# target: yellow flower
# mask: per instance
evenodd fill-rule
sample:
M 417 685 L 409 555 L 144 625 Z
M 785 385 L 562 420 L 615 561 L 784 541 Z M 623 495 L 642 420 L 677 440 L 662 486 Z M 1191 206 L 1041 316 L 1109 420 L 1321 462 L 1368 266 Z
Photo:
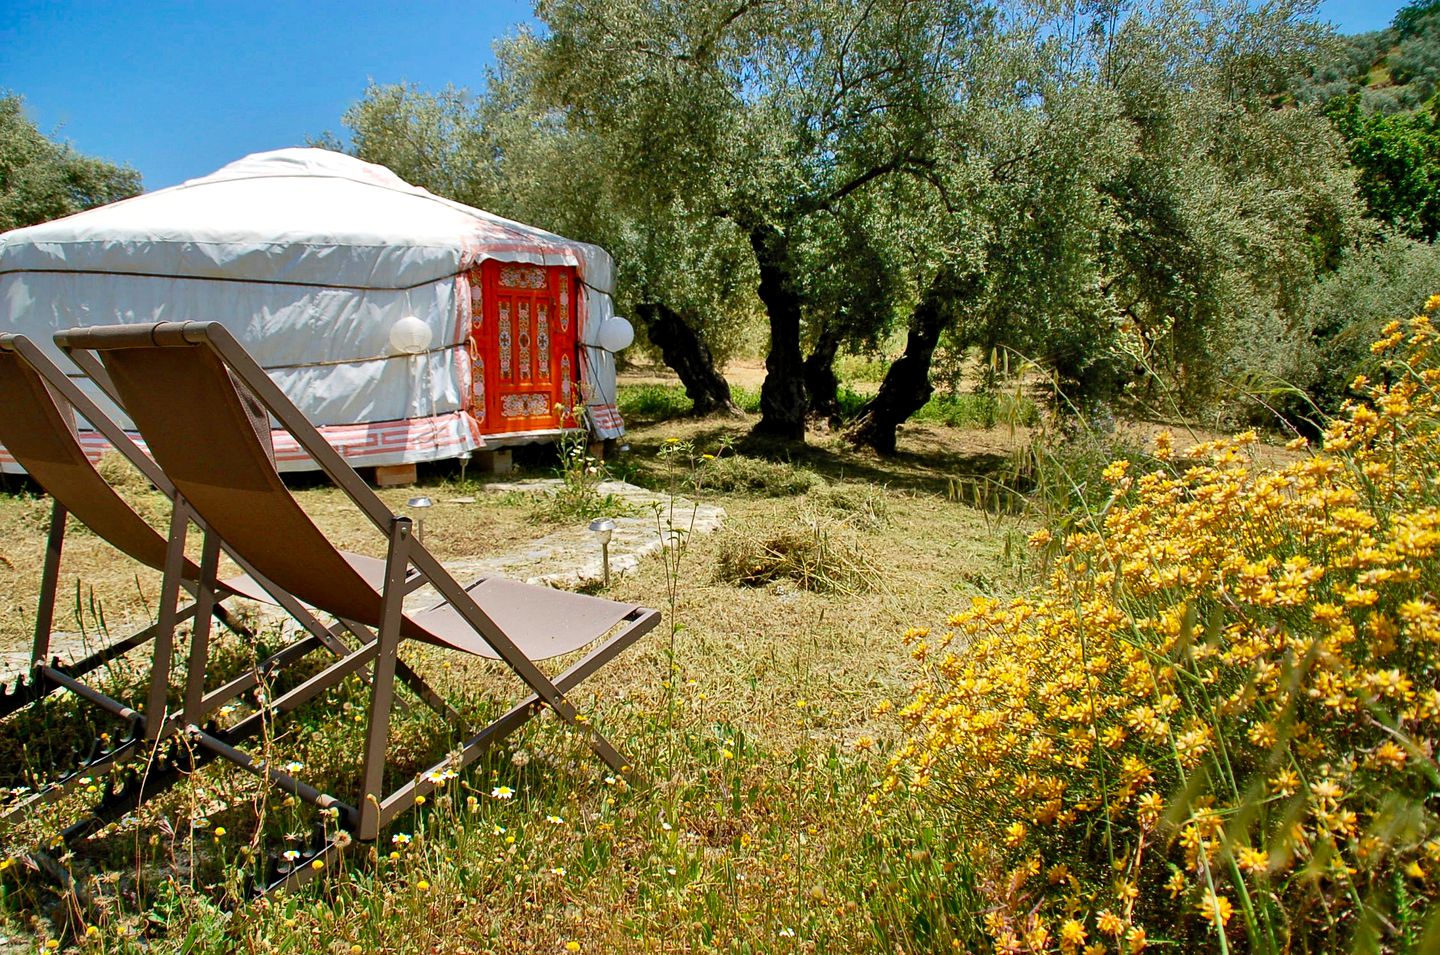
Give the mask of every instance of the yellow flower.
M 1227 924 L 1233 912 L 1233 907 L 1227 897 L 1215 894 L 1213 890 L 1206 889 L 1205 897 L 1197 905 L 1200 915 L 1214 927 L 1220 928 Z
M 1375 763 L 1383 767 L 1396 770 L 1403 768 L 1408 760 L 1408 753 L 1392 741 L 1386 740 L 1373 752 L 1372 757 Z
M 1242 847 L 1236 854 L 1236 860 L 1241 869 L 1247 872 L 1259 874 L 1268 871 L 1269 865 L 1269 854 L 1264 850 L 1251 847 Z
M 565 949 L 568 952 L 577 952 L 581 951 L 581 944 L 577 941 L 571 940 L 566 942 Z
M 1084 944 L 1087 934 L 1082 924 L 1074 919 L 1068 919 L 1060 928 L 1060 938 L 1063 949 L 1071 950 Z

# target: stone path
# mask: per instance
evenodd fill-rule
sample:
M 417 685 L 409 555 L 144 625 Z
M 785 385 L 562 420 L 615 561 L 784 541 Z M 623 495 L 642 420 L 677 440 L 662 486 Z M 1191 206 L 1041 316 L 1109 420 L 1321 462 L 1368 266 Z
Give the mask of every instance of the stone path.
M 678 530 L 697 535 L 710 533 L 720 528 L 726 515 L 718 506 L 669 497 L 625 482 L 609 481 L 600 483 L 597 492 L 625 501 L 630 513 L 614 516 L 616 525 L 609 548 L 611 577 L 634 570 L 641 558 L 662 548 L 667 517 Z M 536 584 L 570 588 L 602 578 L 601 549 L 594 535 L 583 524 L 553 532 L 520 549 L 481 558 L 449 560 L 443 563 L 463 583 L 484 575 L 499 575 Z M 78 634 L 56 633 L 52 639 L 52 652 L 65 660 L 80 658 L 100 645 L 92 634 L 88 642 Z M 563 483 L 558 479 L 535 479 L 486 485 L 486 493 L 554 493 Z M 28 647 L 0 653 L 0 681 L 7 682 L 28 670 Z M 407 597 L 407 604 L 433 605 L 438 596 L 427 586 Z M 124 635 L 133 628 L 123 625 L 111 627 L 114 633 Z M 657 518 L 657 505 L 663 515 Z

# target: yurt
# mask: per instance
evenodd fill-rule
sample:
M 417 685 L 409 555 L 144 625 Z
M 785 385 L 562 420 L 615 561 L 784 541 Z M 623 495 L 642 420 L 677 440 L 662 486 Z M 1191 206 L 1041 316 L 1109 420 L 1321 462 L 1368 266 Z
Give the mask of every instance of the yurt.
M 62 367 L 73 368 L 50 343 L 55 330 L 92 324 L 198 320 L 223 322 L 351 464 L 389 469 L 554 438 L 584 423 L 598 439 L 619 437 L 624 427 L 615 405 L 614 352 L 630 343 L 630 324 L 613 314 L 613 261 L 604 250 L 435 196 L 379 166 L 328 150 L 295 148 L 251 155 L 200 179 L 0 236 L 0 331 L 21 332 L 50 348 Z M 276 432 L 276 460 L 282 470 L 306 470 L 313 465 L 288 436 Z M 97 457 L 104 445 L 97 434 L 81 433 Z M 19 469 L 0 449 L 0 469 Z

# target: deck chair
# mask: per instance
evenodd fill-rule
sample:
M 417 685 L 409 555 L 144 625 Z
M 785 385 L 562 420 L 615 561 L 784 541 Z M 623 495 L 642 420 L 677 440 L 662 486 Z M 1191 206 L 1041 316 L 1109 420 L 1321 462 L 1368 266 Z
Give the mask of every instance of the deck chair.
M 218 538 L 208 534 L 199 566 L 168 548 L 166 539 L 132 509 L 97 471 L 79 442 L 75 421 L 77 412 L 158 489 L 173 498 L 175 490 L 158 466 L 31 341 L 20 335 L 0 335 L 0 442 L 53 500 L 29 668 L 12 687 L 0 686 L 0 719 L 63 688 L 130 725 L 129 735 L 112 746 L 96 745 L 68 774 L 29 798 L 7 807 L 0 818 L 10 818 L 39 802 L 55 798 L 80 779 L 96 775 L 132 757 L 159 738 L 201 718 L 275 676 L 279 669 L 323 648 L 342 656 L 351 650 L 342 639 L 343 625 L 325 626 L 300 603 L 239 561 L 248 574 L 223 581 L 215 580 L 220 550 Z M 169 573 L 190 598 L 184 606 L 172 601 L 162 608 L 158 621 L 68 664 L 49 654 L 63 545 L 71 516 L 136 563 Z M 260 662 L 254 669 L 208 692 L 193 670 L 187 676 L 184 712 L 167 718 L 165 707 L 175 626 L 191 619 L 191 664 L 206 659 L 211 617 L 243 636 L 251 636 L 220 603 L 233 596 L 280 605 L 310 634 Z M 149 685 L 143 711 L 111 697 L 84 680 L 95 670 L 155 640 Z M 166 773 L 147 773 L 145 785 L 123 793 L 110 786 L 106 791 L 108 813 L 89 816 L 82 827 L 66 831 L 71 838 L 92 830 L 107 817 L 132 809 L 144 792 L 153 796 L 167 778 Z M 372 575 L 383 572 L 383 562 L 346 555 Z
M 633 767 L 572 705 L 565 694 L 659 623 L 660 613 L 640 606 L 491 577 L 463 587 L 413 535 L 410 519 L 393 513 L 282 392 L 222 324 L 189 322 L 95 327 L 58 332 L 55 340 L 87 374 L 106 376 L 158 462 L 176 488 L 177 508 L 190 509 L 256 570 L 285 591 L 353 626 L 373 628 L 377 637 L 269 704 L 272 713 L 287 713 L 368 664 L 374 671 L 358 798 L 349 804 L 235 748 L 227 734 L 186 727 L 192 741 L 296 796 L 335 813 L 349 835 L 367 841 L 436 786 L 446 768 L 463 768 L 546 706 L 574 730 L 616 773 L 630 773 Z M 529 695 L 485 727 L 469 731 L 457 753 L 388 793 L 383 790 L 398 647 L 408 640 L 502 661 L 529 687 Z M 369 579 L 355 570 L 304 512 L 279 478 L 270 441 L 272 417 L 370 520 L 387 543 L 383 580 Z M 420 612 L 406 612 L 404 598 L 427 583 L 439 593 L 441 602 Z M 548 677 L 534 662 L 591 648 L 558 676 Z M 335 854 L 334 842 L 317 848 L 315 858 Z M 245 731 L 259 712 L 230 731 Z

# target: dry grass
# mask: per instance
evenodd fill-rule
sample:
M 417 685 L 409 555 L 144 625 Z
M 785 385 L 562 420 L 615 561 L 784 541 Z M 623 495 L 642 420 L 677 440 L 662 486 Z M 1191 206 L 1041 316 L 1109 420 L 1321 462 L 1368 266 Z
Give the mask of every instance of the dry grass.
M 759 534 L 807 514 L 843 531 L 863 559 L 872 585 L 839 595 L 779 583 L 739 587 L 718 579 L 726 537 L 689 539 L 679 566 L 675 605 L 667 605 L 666 566 L 656 557 L 616 581 L 606 596 L 663 608 L 669 624 L 620 657 L 579 693 L 577 702 L 637 762 L 645 781 L 627 793 L 606 786 L 599 764 L 549 725 L 534 726 L 515 743 L 530 765 L 503 755 L 462 776 L 455 791 L 394 827 L 425 837 L 395 860 L 356 857 L 312 892 L 223 914 L 216 902 L 233 849 L 188 826 L 201 814 L 238 836 L 252 830 L 261 795 L 250 779 L 213 769 L 154 804 L 134 825 L 109 832 L 73 861 L 80 868 L 159 875 L 146 905 L 163 906 L 173 944 L 122 897 L 101 918 L 107 939 L 148 933 L 154 951 L 178 950 L 185 933 L 218 941 L 237 917 L 250 927 L 246 951 L 420 951 L 561 951 L 574 939 L 584 951 L 777 950 L 812 940 L 822 950 L 892 950 L 953 938 L 935 920 L 949 875 L 912 838 L 862 808 L 895 726 L 875 705 L 903 697 L 919 672 L 897 637 L 901 631 L 964 603 L 969 594 L 1017 587 L 1013 542 L 1030 530 L 947 498 L 951 478 L 992 469 L 1006 454 L 994 437 L 919 426 L 902 433 L 902 453 L 892 461 L 854 452 L 822 435 L 798 453 L 770 455 L 778 471 L 801 467 L 824 477 L 803 496 L 768 496 L 764 488 L 722 493 L 701 486 L 701 495 L 726 507 L 731 532 Z M 444 502 L 475 490 L 432 486 L 429 543 L 445 559 L 518 546 L 539 536 L 524 498 L 482 494 L 470 505 Z M 26 640 L 47 506 L 39 498 L 6 493 L 0 496 L 0 552 L 6 640 Z M 364 690 L 353 688 L 356 709 L 315 708 L 272 743 L 322 777 L 351 775 Z M 159 582 L 115 561 L 99 543 L 77 534 L 67 546 L 67 579 L 95 589 L 113 616 L 144 611 Z M 518 689 L 496 665 L 410 646 L 405 655 L 471 714 L 486 712 Z M 743 435 L 744 423 L 667 422 L 629 435 L 634 451 L 616 465 L 633 480 L 663 487 L 668 477 L 655 452 L 670 438 L 694 441 L 698 452 Z M 305 509 L 345 548 L 379 555 L 380 538 L 329 488 L 300 490 Z M 400 721 L 392 756 L 406 763 L 445 743 L 417 715 Z M 81 806 L 82 795 L 6 834 L 11 846 L 34 845 Z M 510 805 L 482 798 L 499 781 L 518 785 L 523 797 Z M 15 916 L 40 912 L 36 898 L 19 892 L 6 904 Z M 186 859 L 195 847 L 213 866 L 192 878 Z M 270 825 L 304 829 L 271 802 Z M 476 816 L 459 811 L 467 791 L 482 795 Z M 396 506 L 415 491 L 399 488 L 381 495 Z M 490 834 L 497 824 L 520 838 L 511 845 Z M 764 446 L 744 448 L 758 460 L 770 453 Z
M 482 484 L 433 481 L 423 487 L 379 489 L 380 498 L 401 513 L 408 498 L 424 492 L 435 504 L 424 513 L 426 544 L 444 560 L 515 549 L 539 535 L 523 501 L 485 492 Z M 122 558 L 81 524 L 70 521 L 64 545 L 57 630 L 74 631 L 82 628 L 77 614 L 84 612 L 86 629 L 92 627 L 91 607 L 101 607 L 111 630 L 121 630 L 126 622 L 150 618 L 158 597 L 161 574 Z M 50 515 L 49 499 L 15 478 L 6 478 L 7 487 L 0 491 L 0 652 L 23 648 L 29 642 Z M 313 478 L 296 479 L 297 496 L 309 515 L 342 549 L 383 558 L 385 540 L 337 488 L 313 486 Z M 169 503 L 122 460 L 105 458 L 100 467 L 121 495 L 163 535 L 167 532 Z M 199 537 L 192 533 L 188 544 L 192 558 L 198 559 Z M 239 571 L 227 560 L 221 566 L 226 577 Z

